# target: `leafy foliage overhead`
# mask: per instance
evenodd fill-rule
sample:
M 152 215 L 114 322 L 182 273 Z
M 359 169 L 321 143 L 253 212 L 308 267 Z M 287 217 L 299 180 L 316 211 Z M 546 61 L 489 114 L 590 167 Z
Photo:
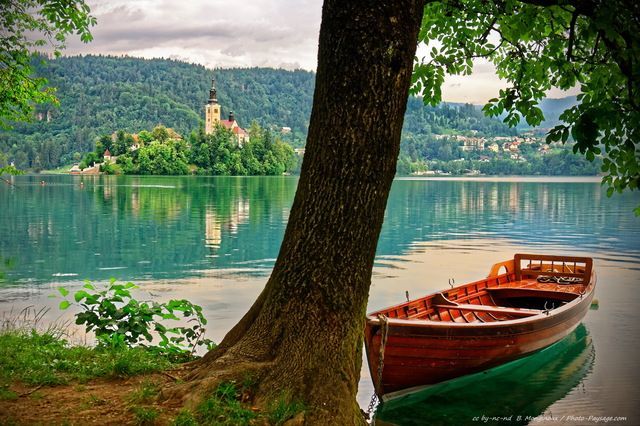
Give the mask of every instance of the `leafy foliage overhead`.
M 574 148 L 593 160 L 600 152 L 606 155 L 602 171 L 610 173 L 602 182 L 610 185 L 608 193 L 638 188 L 640 171 L 640 3 L 623 0 L 482 0 L 429 2 L 425 7 L 420 40 L 431 47 L 430 53 L 415 65 L 413 92 L 425 94 L 425 102 L 435 105 L 441 101 L 440 87 L 446 74 L 470 74 L 475 58 L 485 58 L 496 66 L 498 75 L 511 84 L 485 106 L 485 111 L 493 117 L 506 112 L 505 122 L 515 126 L 523 117 L 531 126 L 538 124 L 544 119 L 538 103 L 552 87 L 568 89 L 578 85 L 582 92 L 578 98 L 580 104 L 565 111 L 561 117 L 567 124 L 558 125 L 548 133 L 547 141 L 567 141 L 571 135 L 577 143 Z
M 33 68 L 32 59 L 37 56 L 35 49 L 41 49 L 48 45 L 52 48 L 55 56 L 60 56 L 60 50 L 64 49 L 67 36 L 74 33 L 78 35 L 83 42 L 89 42 L 92 38 L 89 27 L 96 24 L 96 19 L 89 14 L 90 10 L 83 0 L 3 0 L 0 4 L 0 127 L 10 127 L 6 120 L 21 121 L 30 121 L 33 117 L 33 103 L 57 102 L 54 87 L 42 88 L 48 81 L 43 77 L 32 77 Z

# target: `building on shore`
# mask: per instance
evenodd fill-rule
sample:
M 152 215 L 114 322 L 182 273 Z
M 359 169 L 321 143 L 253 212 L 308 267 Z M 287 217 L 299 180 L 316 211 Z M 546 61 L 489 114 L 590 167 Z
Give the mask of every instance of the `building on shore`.
M 227 120 L 221 120 L 221 107 L 217 99 L 217 92 L 215 86 L 215 78 L 212 77 L 212 82 L 210 90 L 208 102 L 205 108 L 205 133 L 210 134 L 215 133 L 216 129 L 219 124 L 230 130 L 234 137 L 236 143 L 240 146 L 249 140 L 249 136 L 247 132 L 240 127 L 232 111 L 231 111 Z

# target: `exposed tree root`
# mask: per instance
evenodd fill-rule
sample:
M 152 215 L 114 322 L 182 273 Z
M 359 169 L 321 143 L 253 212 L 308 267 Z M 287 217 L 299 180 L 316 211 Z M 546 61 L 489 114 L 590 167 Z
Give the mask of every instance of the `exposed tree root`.
M 194 370 L 186 376 L 183 382 L 172 383 L 165 386 L 161 391 L 160 398 L 162 399 L 178 401 L 187 409 L 193 409 L 213 392 L 220 383 L 231 382 L 242 384 L 249 376 L 254 380 L 258 379 L 271 364 L 268 363 L 239 362 L 234 364 L 224 365 L 219 365 L 222 363 L 214 363 Z

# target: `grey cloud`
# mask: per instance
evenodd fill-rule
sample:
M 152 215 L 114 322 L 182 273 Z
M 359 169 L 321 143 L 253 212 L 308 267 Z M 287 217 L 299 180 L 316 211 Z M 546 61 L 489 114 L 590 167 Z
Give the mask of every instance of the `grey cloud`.
M 130 0 L 122 4 L 115 4 L 118 0 L 99 3 L 94 0 L 95 14 L 99 22 L 92 30 L 95 39 L 88 45 L 71 38 L 65 54 L 83 54 L 87 53 L 106 54 L 157 55 L 166 57 L 178 55 L 191 57 L 220 66 L 276 66 L 280 63 L 287 64 L 304 63 L 315 68 L 315 59 L 320 21 L 321 0 L 241 0 L 233 2 L 187 0 L 187 2 L 172 0 L 153 2 L 142 0 Z

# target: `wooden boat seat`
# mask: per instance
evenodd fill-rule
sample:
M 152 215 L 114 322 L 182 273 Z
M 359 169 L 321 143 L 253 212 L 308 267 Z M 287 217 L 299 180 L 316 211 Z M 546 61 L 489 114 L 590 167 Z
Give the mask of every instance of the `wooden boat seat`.
M 536 289 L 512 287 L 501 287 L 499 288 L 489 288 L 485 290 L 495 297 L 501 299 L 508 298 L 531 297 L 553 299 L 564 302 L 569 302 L 580 296 L 578 294 L 570 292 Z
M 524 317 L 532 316 L 540 314 L 543 311 L 535 309 L 520 309 L 505 307 L 488 305 L 468 304 L 459 304 L 448 299 L 441 293 L 437 293 L 433 298 L 433 303 L 432 307 L 443 309 L 453 309 L 463 311 L 484 312 L 492 314 L 503 314 Z
M 434 307 L 444 309 L 451 309 L 465 311 L 483 312 L 495 314 L 503 314 L 522 317 L 534 316 L 539 314 L 543 311 L 531 309 L 518 309 L 496 306 L 465 304 L 456 304 L 454 305 L 434 305 Z

